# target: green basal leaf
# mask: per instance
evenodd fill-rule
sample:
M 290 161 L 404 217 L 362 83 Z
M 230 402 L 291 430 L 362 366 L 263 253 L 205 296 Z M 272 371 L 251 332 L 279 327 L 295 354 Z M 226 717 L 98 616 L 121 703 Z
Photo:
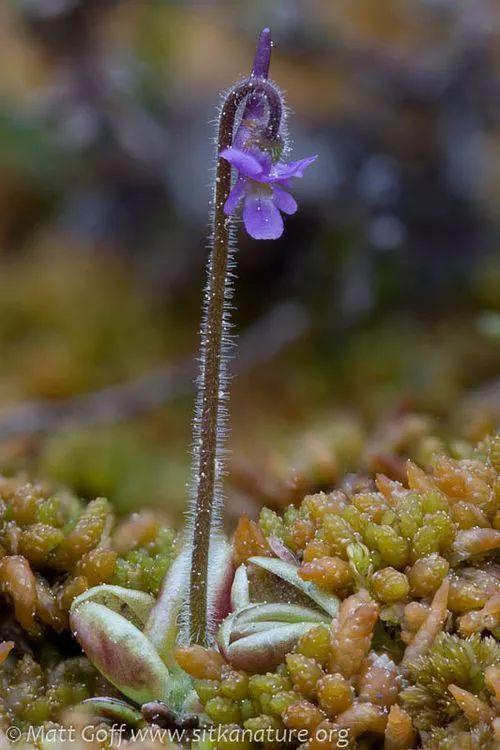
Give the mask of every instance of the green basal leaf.
M 153 645 L 144 634 L 123 616 L 103 605 L 92 601 L 85 601 L 72 608 L 70 622 L 74 634 L 89 659 L 101 673 L 107 679 L 125 695 L 138 705 L 155 700 L 167 700 L 172 689 L 170 675 Z
M 330 621 L 329 617 L 315 610 L 291 604 L 276 603 L 250 605 L 226 618 L 219 630 L 218 639 L 220 650 L 233 667 L 259 673 L 274 668 L 282 661 L 286 653 L 292 649 L 298 639 L 311 628 Z
M 249 582 L 247 572 L 246 565 L 242 564 L 236 569 L 231 590 L 231 605 L 233 610 L 238 610 L 250 604 L 250 595 Z
M 119 725 L 123 724 L 133 727 L 139 727 L 145 723 L 141 712 L 136 709 L 125 702 L 118 699 L 107 697 L 95 697 L 83 701 L 81 705 L 87 709 L 96 717 Z
M 94 602 L 103 606 L 119 614 L 130 622 L 136 627 L 142 630 L 146 622 L 155 603 L 154 598 L 143 592 L 112 585 L 103 584 L 92 588 L 75 598 L 70 611 L 73 612 L 84 603 Z
M 338 597 L 321 591 L 316 585 L 310 582 L 302 580 L 299 576 L 296 566 L 278 559 L 263 557 L 253 557 L 249 559 L 249 563 L 269 572 L 285 583 L 301 593 L 304 594 L 331 617 L 335 616 L 338 612 L 340 601 Z M 269 598 L 272 598 L 272 591 L 271 594 Z

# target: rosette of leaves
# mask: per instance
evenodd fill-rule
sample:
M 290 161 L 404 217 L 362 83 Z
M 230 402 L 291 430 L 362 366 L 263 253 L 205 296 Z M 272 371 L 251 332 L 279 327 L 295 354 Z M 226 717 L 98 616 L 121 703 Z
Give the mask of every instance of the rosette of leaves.
M 207 649 L 198 645 L 182 646 L 182 611 L 189 579 L 188 549 L 179 553 L 164 582 L 160 595 L 156 601 L 144 593 L 116 586 L 104 585 L 93 588 L 75 599 L 71 608 L 71 625 L 75 636 L 83 646 L 88 657 L 105 677 L 149 716 L 153 713 L 181 723 L 195 714 L 201 720 L 207 719 L 192 683 L 193 672 L 217 674 L 226 657 L 236 664 L 251 665 L 256 670 L 278 663 L 299 637 L 320 624 L 327 625 L 338 609 L 338 598 L 299 578 L 295 564 L 279 558 L 252 557 L 253 571 L 249 574 L 243 565 L 235 572 L 232 546 L 219 538 L 213 570 L 209 574 L 210 607 L 213 614 L 210 632 L 215 648 Z

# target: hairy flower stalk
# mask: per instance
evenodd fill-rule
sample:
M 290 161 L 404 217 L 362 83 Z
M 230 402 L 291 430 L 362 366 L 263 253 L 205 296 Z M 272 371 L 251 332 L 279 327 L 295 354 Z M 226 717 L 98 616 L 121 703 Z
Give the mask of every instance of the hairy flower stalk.
M 271 142 L 278 137 L 282 115 L 282 105 L 279 93 L 265 78 L 270 49 L 269 31 L 265 30 L 261 36 L 256 56 L 257 72 L 230 90 L 221 108 L 217 139 L 217 158 L 210 257 L 208 263 L 208 277 L 205 293 L 205 311 L 201 335 L 201 362 L 195 420 L 195 493 L 192 511 L 193 520 L 189 604 L 190 642 L 197 644 L 206 644 L 210 615 L 209 611 L 207 573 L 209 564 L 210 542 L 214 529 L 215 515 L 221 499 L 221 466 L 225 428 L 225 414 L 224 401 L 227 395 L 227 362 L 230 345 L 229 334 L 229 300 L 232 294 L 230 273 L 233 262 L 233 223 L 223 210 L 231 190 L 231 164 L 219 155 L 232 145 L 236 118 L 241 105 L 250 97 L 266 102 L 268 109 L 267 139 Z
M 287 190 L 291 177 L 302 176 L 303 171 L 316 157 L 286 164 L 279 160 L 283 151 L 284 109 L 280 90 L 267 80 L 271 51 L 271 40 L 269 28 L 261 32 L 251 75 L 231 89 L 225 98 L 220 112 L 217 136 L 217 160 L 213 208 L 213 223 L 201 336 L 201 364 L 194 424 L 194 478 L 193 499 L 190 511 L 192 523 L 190 584 L 188 608 L 189 638 L 192 644 L 206 644 L 210 630 L 211 618 L 207 577 L 211 542 L 217 531 L 216 522 L 222 496 L 221 479 L 222 475 L 228 378 L 227 365 L 231 343 L 229 335 L 229 301 L 232 295 L 231 272 L 234 262 L 234 215 L 240 202 L 244 199 L 243 218 L 248 233 L 256 239 L 275 239 L 283 233 L 283 223 L 280 211 L 293 214 L 298 206 Z M 232 166 L 239 172 L 232 187 Z
M 186 540 L 166 575 L 157 598 L 121 586 L 97 585 L 74 599 L 70 610 L 70 626 L 88 657 L 106 679 L 145 711 L 144 716 L 156 716 L 159 701 L 176 721 L 187 721 L 200 705 L 186 665 L 204 657 L 204 646 L 217 643 L 234 658 L 257 664 L 264 657 L 258 630 L 280 627 L 279 638 L 268 644 L 268 654 L 274 660 L 285 652 L 301 634 L 317 624 L 319 615 L 308 607 L 249 607 L 249 582 L 244 567 L 235 575 L 232 546 L 218 533 L 228 380 L 227 366 L 229 351 L 229 306 L 234 246 L 233 216 L 243 200 L 243 220 L 248 233 L 256 239 L 274 239 L 284 231 L 281 213 L 294 213 L 297 205 L 288 191 L 290 178 L 299 175 L 316 157 L 285 163 L 281 160 L 284 149 L 284 105 L 278 88 L 267 80 L 271 49 L 270 31 L 265 28 L 260 37 L 252 73 L 227 93 L 219 117 L 211 242 L 201 335 L 201 364 L 194 424 L 194 482 Z M 296 565 L 287 560 L 275 560 L 270 571 L 265 558 L 253 557 L 253 565 L 275 579 L 279 590 L 286 586 L 296 591 L 303 600 L 315 602 L 324 613 L 335 614 L 339 602 L 297 577 Z M 239 608 L 235 622 L 225 617 L 235 607 Z M 214 650 L 216 666 L 224 658 Z M 121 716 L 122 708 L 114 703 L 113 711 Z M 110 714 L 108 702 L 103 710 Z

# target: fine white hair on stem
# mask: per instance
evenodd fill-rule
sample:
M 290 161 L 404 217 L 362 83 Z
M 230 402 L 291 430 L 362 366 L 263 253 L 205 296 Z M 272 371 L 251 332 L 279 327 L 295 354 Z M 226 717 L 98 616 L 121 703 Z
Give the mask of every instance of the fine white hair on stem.
M 228 364 L 235 347 L 235 340 L 231 332 L 231 315 L 235 273 L 236 232 L 233 220 L 225 214 L 224 207 L 232 186 L 232 166 L 219 154 L 232 145 L 236 126 L 247 101 L 258 96 L 266 105 L 268 122 L 261 123 L 263 135 L 271 142 L 281 137 L 282 121 L 282 109 L 281 96 L 277 88 L 264 79 L 251 76 L 233 87 L 225 97 L 219 112 L 216 142 L 216 162 L 213 199 L 211 203 L 211 228 L 206 282 L 203 298 L 203 310 L 200 339 L 199 371 L 193 430 L 193 474 L 191 486 L 191 500 L 187 517 L 187 541 L 191 563 L 188 601 L 184 616 L 190 642 L 203 645 L 208 644 L 213 619 L 208 570 L 212 563 L 214 542 L 220 528 L 220 519 L 223 502 L 223 480 L 226 449 L 228 411 L 229 369 Z

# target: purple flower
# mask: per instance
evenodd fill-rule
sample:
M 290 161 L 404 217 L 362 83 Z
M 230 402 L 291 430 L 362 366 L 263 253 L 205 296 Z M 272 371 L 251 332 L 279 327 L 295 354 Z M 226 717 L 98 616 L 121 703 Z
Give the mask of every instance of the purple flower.
M 255 239 L 277 239 L 282 235 L 284 228 L 281 213 L 292 214 L 297 211 L 297 202 L 287 190 L 291 177 L 303 177 L 303 172 L 317 157 L 316 155 L 288 163 L 280 162 L 273 163 L 269 155 L 257 148 L 247 150 L 233 146 L 220 152 L 220 156 L 229 162 L 238 172 L 238 176 L 224 207 L 226 215 L 233 214 L 243 199 L 243 220 L 248 234 Z
M 248 97 L 241 119 L 230 147 L 221 151 L 219 156 L 229 162 L 238 172 L 237 178 L 224 206 L 225 215 L 232 215 L 243 200 L 243 218 L 246 230 L 254 239 L 277 239 L 282 235 L 284 227 L 281 213 L 292 214 L 297 211 L 297 203 L 288 190 L 291 177 L 302 177 L 304 169 L 318 157 L 313 156 L 297 161 L 286 163 L 279 160 L 284 138 L 284 123 L 281 123 L 280 131 L 272 142 L 267 139 L 265 133 L 269 117 L 265 99 L 256 92 Z M 251 78 L 266 81 L 268 77 L 272 46 L 270 30 L 266 27 L 260 34 L 251 74 Z

